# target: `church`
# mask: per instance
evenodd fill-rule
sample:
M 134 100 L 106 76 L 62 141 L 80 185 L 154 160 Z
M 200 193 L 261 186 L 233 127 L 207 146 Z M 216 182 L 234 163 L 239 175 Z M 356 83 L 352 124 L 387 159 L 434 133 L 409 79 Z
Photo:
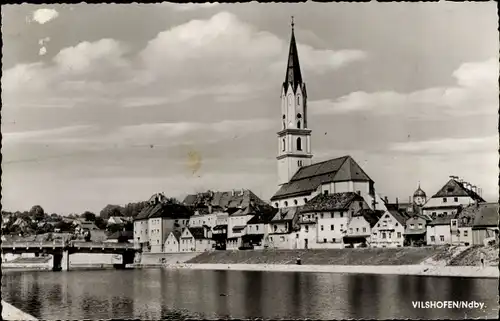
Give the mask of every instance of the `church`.
M 277 158 L 278 168 L 278 191 L 272 196 L 271 201 L 274 207 L 282 209 L 292 207 L 302 206 L 317 195 L 351 192 L 361 195 L 372 210 L 387 210 L 383 201 L 375 192 L 374 182 L 352 157 L 348 155 L 316 163 L 313 162 L 313 155 L 311 147 L 312 131 L 309 127 L 308 120 L 307 92 L 306 85 L 302 76 L 294 31 L 294 24 L 292 19 L 292 30 L 285 78 L 281 90 L 281 130 L 277 132 L 279 149 Z

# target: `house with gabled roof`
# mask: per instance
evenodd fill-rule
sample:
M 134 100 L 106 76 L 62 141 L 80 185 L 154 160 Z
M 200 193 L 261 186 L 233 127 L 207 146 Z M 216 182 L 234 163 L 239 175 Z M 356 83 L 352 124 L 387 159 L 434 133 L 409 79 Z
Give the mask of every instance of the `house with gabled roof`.
M 344 244 L 343 240 L 346 233 L 349 220 L 357 212 L 363 209 L 370 209 L 362 196 L 356 193 L 350 192 L 326 194 L 319 194 L 301 208 L 298 221 L 300 228 L 298 235 L 298 248 L 343 248 Z
M 278 209 L 269 206 L 264 209 L 259 211 L 247 222 L 246 227 L 246 231 L 242 238 L 242 242 L 244 247 L 255 249 L 264 249 L 267 245 L 265 241 L 268 239 L 268 236 L 271 230 L 271 226 L 270 223 L 272 219 L 278 211 Z
M 211 234 L 210 230 L 208 226 L 204 226 L 202 227 L 196 227 L 192 228 L 188 227 L 184 228 L 181 234 L 180 239 L 180 252 L 202 252 L 209 251 L 213 250 L 215 246 L 215 242 L 211 238 Z
M 171 231 L 166 240 L 164 246 L 164 252 L 169 253 L 174 253 L 181 252 L 180 248 L 181 236 L 181 232 L 177 230 L 172 230 L 174 231 Z
M 270 221 L 270 230 L 267 237 L 264 237 L 264 246 L 269 248 L 280 249 L 294 249 L 298 248 L 298 215 L 302 207 L 297 205 L 296 207 L 280 208 Z
M 478 203 L 482 203 L 486 201 L 477 193 L 477 188 L 466 182 L 457 178 L 456 176 L 451 176 L 445 185 L 435 194 L 430 198 L 428 200 L 422 208 L 422 213 L 434 219 L 440 215 L 454 215 L 458 213 L 462 207 Z
M 483 245 L 485 241 L 490 240 L 495 240 L 497 245 L 499 241 L 499 203 L 484 203 L 476 205 L 478 207 L 478 211 L 475 217 L 472 227 L 472 244 L 477 245 Z
M 413 212 L 409 214 L 410 216 L 406 221 L 404 236 L 405 246 L 418 246 L 425 245 L 426 243 L 427 224 L 431 222 L 432 219 L 422 214 L 417 213 Z
M 404 241 L 405 223 L 408 218 L 402 213 L 392 209 L 389 210 L 384 212 L 384 213 L 378 221 L 376 225 L 372 228 L 371 247 L 377 248 L 394 247 L 403 247 Z
M 184 227 L 188 226 L 189 220 L 193 212 L 190 208 L 181 204 L 171 203 L 163 194 L 159 193 L 152 196 L 150 200 L 134 220 L 134 242 L 139 244 L 144 251 L 150 251 L 153 253 L 159 253 L 163 252 L 166 239 L 172 230 L 177 230 L 181 231 Z
M 363 244 L 370 247 L 371 241 L 372 229 L 377 223 L 381 217 L 385 212 L 380 210 L 374 211 L 366 208 L 358 211 L 349 219 L 345 235 L 343 239 L 344 244 L 348 244 L 353 247 L 356 246 L 360 246 Z
M 451 225 L 452 221 L 456 218 L 457 214 L 447 215 L 441 214 L 427 224 L 426 239 L 427 237 L 427 245 L 440 245 L 451 244 Z

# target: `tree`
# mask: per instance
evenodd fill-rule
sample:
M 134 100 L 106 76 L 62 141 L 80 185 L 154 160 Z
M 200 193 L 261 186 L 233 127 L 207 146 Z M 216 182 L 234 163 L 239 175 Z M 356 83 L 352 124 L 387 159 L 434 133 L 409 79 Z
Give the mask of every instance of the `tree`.
M 60 229 L 61 232 L 72 232 L 74 231 L 74 227 L 71 223 L 63 221 L 59 221 L 54 227 Z
M 81 216 L 82 217 L 87 221 L 90 221 L 95 222 L 96 218 L 96 215 L 93 213 L 89 211 L 85 211 Z
M 39 221 L 44 219 L 45 215 L 44 209 L 39 205 L 34 205 L 29 212 L 30 216 L 36 220 Z
M 114 216 L 123 216 L 122 214 L 122 210 L 121 206 L 117 205 L 108 204 L 107 206 L 102 209 L 99 216 L 103 219 L 107 220 L 109 217 Z
M 105 220 L 100 217 L 96 217 L 94 223 L 98 228 L 102 230 L 106 229 L 107 223 Z

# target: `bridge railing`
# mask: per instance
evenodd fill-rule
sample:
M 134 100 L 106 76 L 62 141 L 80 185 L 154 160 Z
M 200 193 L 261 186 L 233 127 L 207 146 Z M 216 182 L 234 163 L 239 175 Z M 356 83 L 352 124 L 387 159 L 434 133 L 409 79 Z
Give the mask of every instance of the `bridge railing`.
M 118 249 L 137 249 L 137 247 L 132 243 L 124 243 L 102 242 L 91 242 L 75 241 L 71 241 L 70 244 L 71 246 L 79 248 L 97 248 Z
M 4 248 L 21 248 L 40 247 L 60 247 L 64 246 L 64 242 L 61 240 L 55 240 L 51 241 L 2 241 L 1 247 Z

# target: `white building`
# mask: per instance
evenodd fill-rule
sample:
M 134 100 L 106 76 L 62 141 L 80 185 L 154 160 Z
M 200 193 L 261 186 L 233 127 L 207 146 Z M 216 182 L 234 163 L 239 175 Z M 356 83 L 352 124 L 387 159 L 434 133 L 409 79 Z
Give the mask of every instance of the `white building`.
M 371 246 L 375 248 L 396 247 L 403 247 L 404 243 L 404 236 L 406 220 L 409 218 L 404 216 L 396 210 L 389 210 L 384 213 L 377 223 L 372 229 Z
M 434 219 L 440 215 L 454 215 L 458 213 L 461 207 L 471 205 L 477 202 L 482 203 L 486 201 L 476 192 L 478 191 L 477 187 L 460 179 L 455 176 L 450 176 L 450 180 L 435 194 L 426 202 L 422 209 L 424 214 Z
M 205 226 L 200 228 L 184 228 L 181 235 L 180 240 L 180 252 L 199 252 L 210 251 L 214 249 L 215 242 L 211 239 L 211 232 Z
M 300 227 L 298 234 L 298 248 L 306 249 L 309 248 L 343 248 L 344 244 L 343 240 L 347 230 L 349 221 L 354 214 L 363 209 L 368 209 L 369 207 L 366 203 L 361 195 L 350 192 L 345 193 L 319 194 L 305 205 L 301 209 L 298 222 Z

